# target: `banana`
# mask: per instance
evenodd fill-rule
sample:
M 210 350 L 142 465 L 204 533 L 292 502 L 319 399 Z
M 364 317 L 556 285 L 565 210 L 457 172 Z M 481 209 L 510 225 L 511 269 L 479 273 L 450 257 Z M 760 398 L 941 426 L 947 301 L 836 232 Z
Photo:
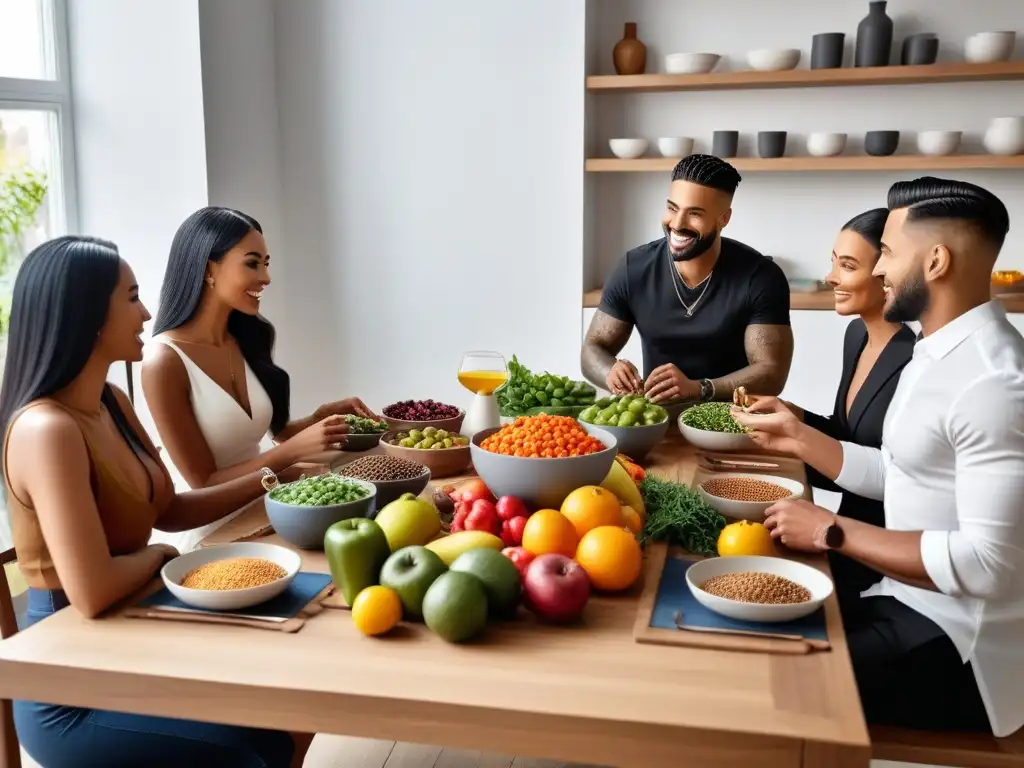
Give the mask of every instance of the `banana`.
M 481 531 L 460 531 L 434 540 L 427 544 L 426 548 L 432 550 L 443 560 L 446 565 L 450 566 L 459 555 L 471 549 L 488 548 L 500 551 L 505 545 L 501 538 L 492 534 Z
M 640 515 L 642 519 L 646 519 L 646 511 L 644 502 L 638 487 L 624 467 L 616 461 L 612 465 L 610 472 L 601 485 L 616 495 L 622 503 L 631 507 Z

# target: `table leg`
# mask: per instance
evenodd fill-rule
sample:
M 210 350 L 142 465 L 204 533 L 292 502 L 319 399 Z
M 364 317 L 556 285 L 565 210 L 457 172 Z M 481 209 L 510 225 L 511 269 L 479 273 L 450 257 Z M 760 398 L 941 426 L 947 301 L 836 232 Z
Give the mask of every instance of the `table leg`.
M 0 700 L 0 768 L 21 768 L 20 750 L 14 726 L 12 702 L 8 700 Z

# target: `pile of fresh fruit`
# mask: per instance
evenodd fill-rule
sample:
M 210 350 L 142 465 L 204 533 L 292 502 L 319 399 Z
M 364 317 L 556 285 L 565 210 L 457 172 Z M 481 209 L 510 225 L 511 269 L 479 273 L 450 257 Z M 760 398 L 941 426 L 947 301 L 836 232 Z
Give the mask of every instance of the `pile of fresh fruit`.
M 382 412 L 384 416 L 393 419 L 407 421 L 433 421 L 454 418 L 460 414 L 460 409 L 454 406 L 428 399 L 426 400 L 407 400 L 394 403 L 385 407 Z
M 508 365 L 509 377 L 507 384 L 495 393 L 502 417 L 512 417 L 542 413 L 561 415 L 575 415 L 595 402 L 596 390 L 589 383 L 547 373 L 535 374 L 523 366 L 514 355 Z
M 637 537 L 644 523 L 645 509 L 638 487 L 623 462 L 616 461 L 602 486 L 582 486 L 568 495 L 559 509 L 532 509 L 515 497 L 495 498 L 478 477 L 434 494 L 455 509 L 450 534 L 439 538 L 441 519 L 437 506 L 410 493 L 384 507 L 374 520 L 361 518 L 342 521 L 329 528 L 324 541 L 333 580 L 350 606 L 355 627 L 366 635 L 383 635 L 401 621 L 423 621 L 430 630 L 450 643 L 468 641 L 485 629 L 488 619 L 512 619 L 520 603 L 546 622 L 571 622 L 580 618 L 592 591 L 617 592 L 630 588 L 640 576 L 643 555 Z
M 524 458 L 565 458 L 582 456 L 606 450 L 606 446 L 598 439 L 587 434 L 573 418 L 565 416 L 539 415 L 535 416 L 519 416 L 514 422 L 506 424 L 480 442 L 480 447 L 489 452 Z
M 469 438 L 441 429 L 429 426 L 422 429 L 413 429 L 406 432 L 398 432 L 386 442 L 390 444 L 407 448 L 436 450 L 457 447 L 464 447 L 469 445 Z
M 270 491 L 269 495 L 274 501 L 295 506 L 332 506 L 359 500 L 369 495 L 369 490 L 361 484 L 332 473 L 328 473 L 305 478 L 295 482 L 280 486 Z
M 579 420 L 598 426 L 624 427 L 651 426 L 664 422 L 668 417 L 666 410 L 641 395 L 627 395 L 601 398 L 593 405 L 585 409 L 579 416 Z
M 346 414 L 344 419 L 348 425 L 350 434 L 378 434 L 386 432 L 389 427 L 386 421 L 365 418 L 352 414 Z

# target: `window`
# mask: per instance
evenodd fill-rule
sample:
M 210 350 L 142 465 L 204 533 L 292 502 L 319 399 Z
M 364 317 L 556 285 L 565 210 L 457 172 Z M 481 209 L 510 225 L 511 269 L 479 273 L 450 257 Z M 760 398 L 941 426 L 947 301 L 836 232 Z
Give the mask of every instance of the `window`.
M 6 327 L 14 278 L 21 259 L 38 243 L 76 228 L 73 143 L 65 0 L 0 0 L 0 325 L 0 380 L 6 355 Z M 10 545 L 6 513 L 0 493 L 0 551 Z

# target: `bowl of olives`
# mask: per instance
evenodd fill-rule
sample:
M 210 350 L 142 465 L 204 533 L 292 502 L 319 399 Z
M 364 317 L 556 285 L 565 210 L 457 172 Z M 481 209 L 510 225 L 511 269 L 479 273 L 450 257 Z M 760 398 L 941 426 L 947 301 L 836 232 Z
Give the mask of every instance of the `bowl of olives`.
M 470 467 L 472 460 L 469 445 L 469 438 L 444 429 L 429 426 L 422 429 L 396 430 L 385 433 L 381 439 L 380 446 L 385 454 L 413 461 L 428 467 L 433 478 L 448 477 L 464 473 Z
M 581 413 L 578 419 L 588 432 L 593 428 L 606 431 L 614 436 L 617 442 L 618 452 L 636 461 L 642 460 L 666 435 L 670 424 L 669 414 L 665 409 L 641 395 L 624 395 L 601 398 Z

